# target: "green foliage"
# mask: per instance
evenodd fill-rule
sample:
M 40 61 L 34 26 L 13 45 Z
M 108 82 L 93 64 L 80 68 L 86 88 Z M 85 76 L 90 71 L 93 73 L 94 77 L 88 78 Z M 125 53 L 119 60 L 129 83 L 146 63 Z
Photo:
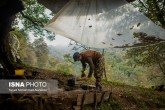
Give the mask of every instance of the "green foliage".
M 43 29 L 44 25 L 49 21 L 50 17 L 52 17 L 50 11 L 43 6 L 39 4 L 38 4 L 36 0 L 24 0 L 24 4 L 25 10 L 24 10 L 18 14 L 17 13 L 17 18 L 14 23 L 12 27 L 19 28 L 20 24 L 24 25 L 23 26 L 22 29 L 27 33 L 33 33 L 35 37 L 45 37 L 45 35 L 48 39 L 53 40 L 54 40 L 55 36 L 52 32 L 49 32 Z
M 64 54 L 64 56 L 63 56 L 65 60 L 66 61 L 70 61 L 68 62 L 74 63 L 73 60 L 72 56 L 69 54 Z
M 36 55 L 39 62 L 38 61 L 38 66 L 41 67 L 45 67 L 47 63 L 48 59 L 48 49 L 47 45 L 44 41 L 43 38 L 38 38 L 40 39 L 36 39 L 32 44 L 35 50 Z
M 19 47 L 17 50 L 20 56 L 20 58 L 23 62 L 24 64 L 28 65 L 28 64 L 32 66 L 38 66 L 43 68 L 43 67 L 47 66 L 48 62 L 49 64 L 49 65 L 53 66 L 57 63 L 55 59 L 51 58 L 49 60 L 48 55 L 48 50 L 47 45 L 44 41 L 43 38 L 36 39 L 34 42 L 35 43 L 30 43 L 28 37 L 28 35 L 22 30 L 17 30 L 15 31 L 11 31 L 10 34 L 16 36 L 19 41 L 18 43 Z
M 21 30 L 16 29 L 16 30 L 13 31 L 10 31 L 10 34 L 17 36 L 17 38 L 19 39 L 19 42 L 21 40 L 22 45 L 23 43 L 22 42 L 28 42 L 29 39 L 27 33 L 24 32 L 24 30 L 21 29 Z M 24 44 L 25 44 L 25 43 Z
M 122 110 L 122 108 L 120 104 L 117 100 L 118 99 L 116 99 L 113 97 L 112 96 L 109 102 L 108 101 L 103 103 L 103 104 L 99 106 L 99 104 L 96 108 L 96 110 Z M 93 107 L 92 106 L 88 106 L 87 109 L 88 110 L 93 110 Z
M 150 81 L 150 77 L 152 73 L 153 75 L 155 70 L 155 72 L 159 72 L 156 67 L 154 71 L 153 68 L 144 67 L 143 65 L 140 65 L 136 63 L 136 60 L 138 61 L 138 59 L 134 59 L 136 57 L 140 56 L 140 54 L 137 55 L 137 53 L 132 57 L 126 57 L 125 55 L 128 50 L 129 52 L 129 49 L 110 49 L 109 51 L 107 50 L 105 54 L 106 63 L 105 67 L 106 69 L 107 77 L 110 82 L 121 83 L 134 86 L 147 87 L 151 87 L 151 86 L 156 84 L 160 84 L 162 80 L 156 81 Z M 136 52 L 138 52 L 137 50 Z M 104 83 L 106 83 L 105 81 Z
M 36 52 L 35 54 L 34 49 L 31 45 L 29 41 L 28 35 L 22 30 L 13 30 L 15 31 L 11 31 L 10 34 L 16 36 L 19 42 L 18 41 L 18 46 L 17 51 L 20 57 L 20 58 L 23 62 L 23 63 L 27 64 L 34 65 L 37 63 L 36 58 L 37 60 L 36 56 Z
M 109 103 L 107 105 L 110 107 L 106 107 L 108 108 L 106 109 L 105 110 L 109 110 L 107 109 L 109 108 L 111 108 L 113 110 L 122 110 L 121 106 L 118 102 L 117 99 L 116 99 L 113 97 L 111 97 L 111 99 Z M 101 109 L 103 110 L 104 110 L 104 109 Z
M 138 0 L 134 2 L 133 1 L 133 5 L 136 7 L 138 7 L 141 12 L 142 12 L 148 17 L 155 23 L 163 27 L 164 29 L 165 27 L 165 1 L 163 0 Z
M 51 67 L 55 67 L 58 62 L 55 58 L 51 57 L 49 57 L 49 60 L 48 60 Z
M 73 69 L 72 71 L 73 65 L 70 63 L 64 62 L 62 63 L 58 63 L 56 66 L 55 70 L 60 73 L 67 75 L 73 73 Z
M 165 74 L 165 55 L 164 57 L 165 51 L 164 49 L 165 43 L 158 43 L 160 44 L 156 44 L 144 47 L 133 48 L 128 50 L 126 54 L 126 58 L 131 59 L 132 59 L 135 65 L 143 66 L 145 69 L 145 65 L 146 66 L 154 68 L 152 69 L 146 68 L 148 71 L 145 70 L 146 73 L 143 74 L 147 74 L 149 71 L 151 73 L 147 75 L 150 76 L 152 76 L 153 69 L 155 72 L 157 75 L 154 76 L 155 78 L 162 77 L 162 79 Z M 163 28 L 165 28 L 165 1 L 163 0 L 138 0 L 132 3 L 136 7 L 155 23 Z M 138 33 L 133 33 L 134 37 L 138 37 Z M 159 67 L 159 70 L 154 70 L 155 66 L 156 67 Z M 161 73 L 162 75 L 163 76 L 158 75 Z M 160 80 L 160 78 L 158 82 L 162 81 Z M 160 73 L 159 71 L 160 69 L 161 71 Z
M 162 68 L 165 67 L 164 64 L 165 66 L 164 62 L 165 58 L 164 53 L 165 55 L 165 42 L 163 42 L 158 44 L 157 44 L 144 47 L 133 48 L 127 51 L 126 56 L 126 58 L 132 58 L 136 64 L 143 65 L 152 66 L 150 65 L 158 64 L 162 65 Z
M 115 49 L 114 51 L 108 52 L 105 54 L 106 60 L 106 64 L 110 64 L 111 66 L 110 68 L 108 65 L 108 69 L 109 67 L 112 71 L 113 69 L 113 72 L 127 75 L 129 78 L 131 74 L 136 74 L 137 71 L 133 66 L 134 61 L 125 59 L 124 57 L 125 51 L 124 51 L 121 49 Z
M 161 82 L 163 83 L 165 82 L 161 79 L 164 78 L 165 74 L 165 47 L 164 49 L 165 45 L 165 42 L 162 42 L 162 43 L 151 45 L 150 46 L 134 48 L 127 50 L 127 52 L 125 56 L 126 58 L 131 59 L 134 61 L 135 65 L 144 66 L 148 66 L 148 71 L 150 66 L 151 67 L 153 68 L 149 71 L 150 73 L 150 74 L 147 75 L 151 77 L 149 77 L 147 78 L 154 79 L 152 78 L 157 78 L 157 82 Z M 155 71 L 155 74 L 152 74 L 152 72 L 150 72 L 151 71 Z M 153 69 L 155 68 L 157 67 L 157 69 Z

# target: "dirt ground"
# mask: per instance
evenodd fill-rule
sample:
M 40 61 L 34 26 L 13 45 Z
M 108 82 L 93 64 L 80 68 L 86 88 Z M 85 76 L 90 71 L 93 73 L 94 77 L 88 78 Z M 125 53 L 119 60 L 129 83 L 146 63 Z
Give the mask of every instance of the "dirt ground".
M 59 84 L 59 87 L 63 90 L 58 92 L 58 94 L 6 94 L 0 95 L 0 110 L 73 110 L 73 106 L 76 102 L 76 97 L 79 92 L 77 91 L 71 91 L 71 89 L 67 84 L 68 79 L 70 79 L 74 77 L 71 75 L 67 75 L 59 74 L 55 72 L 46 70 L 36 69 L 27 69 L 27 74 L 33 74 L 33 76 L 29 75 L 26 76 L 28 77 L 23 77 L 21 78 L 34 79 L 54 79 L 58 80 Z M 165 110 L 165 92 L 161 92 L 143 88 L 133 87 L 127 85 L 113 84 L 110 82 L 106 82 L 108 83 L 103 84 L 103 88 L 112 91 L 112 94 L 111 99 L 109 102 L 105 102 L 102 106 L 98 106 L 97 110 Z M 89 84 L 94 84 L 94 81 L 90 81 L 86 82 L 82 82 L 80 83 Z M 93 109 L 89 106 L 88 106 L 84 109 L 87 110 L 91 110 Z

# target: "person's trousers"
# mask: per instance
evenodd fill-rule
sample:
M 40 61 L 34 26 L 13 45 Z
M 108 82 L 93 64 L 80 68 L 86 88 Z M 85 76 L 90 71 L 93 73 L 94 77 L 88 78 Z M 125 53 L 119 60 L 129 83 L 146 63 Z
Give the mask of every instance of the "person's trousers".
M 101 82 L 103 75 L 105 63 L 104 61 L 104 57 L 100 57 L 96 63 L 95 64 L 94 76 L 96 80 L 96 81 L 95 83 L 96 87 L 101 87 Z

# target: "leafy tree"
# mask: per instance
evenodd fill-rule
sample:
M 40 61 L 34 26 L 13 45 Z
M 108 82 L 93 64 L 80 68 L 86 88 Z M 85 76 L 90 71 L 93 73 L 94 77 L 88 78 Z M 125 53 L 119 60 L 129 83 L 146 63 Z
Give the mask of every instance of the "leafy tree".
M 133 5 L 138 8 L 140 8 L 138 9 L 142 12 L 148 17 L 155 23 L 158 25 L 159 25 L 164 28 L 165 28 L 165 0 L 138 0 L 134 2 L 133 1 Z
M 152 45 L 144 47 L 134 48 L 127 51 L 126 56 L 128 58 L 130 58 L 134 60 L 134 61 L 137 65 L 146 66 L 152 66 L 156 64 L 156 66 L 158 66 L 161 71 L 161 72 L 165 77 L 165 47 L 164 49 L 165 45 L 165 42 L 163 42 L 161 43 Z
M 164 42 L 160 43 L 159 43 L 148 46 L 135 48 L 130 48 L 132 49 L 127 50 L 126 57 L 133 60 L 135 63 L 135 65 L 148 66 L 158 66 L 161 71 L 162 75 L 165 75 L 165 59 L 164 57 L 165 51 L 163 47 L 165 44 Z M 142 12 L 153 21 L 153 22 L 162 27 L 165 28 L 165 1 L 163 0 L 138 0 L 133 3 L 134 6 L 140 8 L 138 9 Z
M 73 66 L 72 63 L 68 62 L 61 62 L 63 63 L 59 63 L 57 64 L 55 70 L 56 68 L 56 72 L 57 71 L 60 73 L 67 75 L 68 74 L 72 74 L 73 72 L 73 68 L 72 70 Z
M 14 15 L 18 13 L 19 11 L 23 10 L 23 6 L 21 1 L 17 0 L 11 0 L 13 1 L 6 0 L 2 2 L 1 1 L 0 10 L 0 31 L 1 29 L 0 34 L 0 63 L 3 67 L 6 72 L 5 72 L 6 74 L 4 75 L 10 74 L 14 74 L 14 69 L 17 67 L 14 65 L 20 62 L 15 61 L 13 55 L 12 57 L 11 48 L 9 44 L 9 39 L 10 35 L 9 32 L 11 29 L 12 22 L 14 19 Z
M 73 63 L 74 63 L 73 60 L 72 56 L 70 54 L 66 54 L 63 56 L 65 60 L 70 62 Z
M 10 34 L 9 36 L 9 31 L 11 31 L 11 24 L 12 26 L 12 27 L 18 29 L 15 27 L 18 27 L 18 22 L 19 24 L 21 19 L 22 20 L 21 23 L 24 24 L 25 24 L 23 28 L 25 32 L 32 32 L 36 34 L 34 35 L 43 35 L 47 33 L 43 31 L 42 30 L 42 29 L 37 27 L 42 26 L 42 28 L 45 23 L 46 23 L 47 17 L 45 20 L 45 16 L 43 7 L 37 7 L 39 6 L 36 1 L 32 0 L 24 0 L 24 7 L 21 0 L 15 0 L 9 1 L 11 0 L 6 0 L 5 2 L 4 0 L 0 6 L 0 13 L 1 11 L 0 20 L 0 42 L 0 62 L 3 66 L 6 71 L 6 73 L 10 74 L 14 74 L 14 69 L 17 68 L 16 64 L 20 63 L 19 60 L 13 60 L 15 59 L 12 53 L 11 52 L 11 48 L 9 44 Z M 51 36 L 53 35 L 52 34 L 48 34 L 51 35 L 46 37 L 51 38 L 55 38 Z M 21 12 L 18 16 L 17 17 L 15 16 L 18 12 Z M 38 14 L 34 14 L 37 12 L 42 12 L 42 14 L 36 13 Z M 40 19 L 38 21 L 36 17 L 40 17 Z M 21 11 L 25 8 L 25 12 L 22 12 Z M 15 19 L 16 18 L 16 22 L 14 24 L 13 22 Z M 38 28 L 38 30 L 36 29 Z M 31 10 L 33 11 L 30 11 Z M 40 33 L 37 33 L 38 32 Z
M 50 57 L 48 61 L 49 61 L 50 66 L 54 68 L 58 62 L 55 58 L 51 57 Z
M 24 54 L 23 49 L 27 47 L 29 39 L 27 34 L 22 30 L 14 30 L 16 31 L 11 31 L 10 34 L 13 34 L 11 35 L 16 36 L 19 41 L 18 46 L 19 44 L 19 49 L 18 50 L 21 55 L 23 55 Z
M 18 29 L 21 23 L 23 25 L 22 28 L 26 33 L 30 33 L 30 32 L 34 34 L 35 37 L 45 37 L 45 35 L 48 39 L 53 40 L 54 40 L 54 36 L 55 37 L 53 33 L 45 30 L 43 28 L 49 20 L 51 16 L 52 18 L 51 12 L 42 5 L 38 4 L 39 3 L 35 0 L 24 0 L 24 4 L 25 10 L 21 11 L 16 17 L 17 17 L 13 25 L 14 29 L 16 26 Z
M 22 59 L 26 65 L 27 64 L 33 66 L 37 66 L 39 61 L 38 62 L 37 56 L 35 52 L 35 49 L 33 47 L 29 46 L 28 46 L 22 50 L 25 51 L 23 53 L 25 54 L 22 55 Z
M 48 61 L 47 63 L 48 59 L 48 49 L 47 45 L 44 41 L 43 38 L 38 38 L 40 39 L 36 39 L 33 43 L 34 44 L 32 44 L 35 50 L 38 61 L 38 65 L 39 67 L 43 67 L 47 65 Z
M 139 84 L 138 84 L 139 80 L 139 78 L 138 78 L 141 74 L 141 69 L 139 68 L 135 68 L 134 61 L 131 59 L 126 59 L 124 56 L 124 55 L 126 51 L 122 49 L 114 49 L 112 48 L 111 50 L 106 52 L 105 55 L 106 63 L 105 67 L 106 65 L 106 70 L 108 74 L 107 75 L 108 80 L 110 80 L 116 82 L 125 83 L 130 85 L 141 85 Z
M 34 47 L 32 47 L 32 45 L 29 41 L 28 35 L 22 30 L 14 30 L 16 31 L 11 31 L 10 34 L 16 37 L 18 40 L 17 44 L 18 46 L 16 50 L 17 51 L 21 61 L 24 63 L 22 64 L 34 65 L 32 66 L 37 66 L 37 58 Z M 10 42 L 13 43 L 15 42 Z

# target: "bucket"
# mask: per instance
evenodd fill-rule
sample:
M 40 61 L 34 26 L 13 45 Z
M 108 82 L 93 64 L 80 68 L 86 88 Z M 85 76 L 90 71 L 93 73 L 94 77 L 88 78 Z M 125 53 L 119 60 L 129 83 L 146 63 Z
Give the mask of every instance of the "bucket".
M 25 70 L 23 69 L 16 69 L 15 71 L 15 75 L 24 75 Z

